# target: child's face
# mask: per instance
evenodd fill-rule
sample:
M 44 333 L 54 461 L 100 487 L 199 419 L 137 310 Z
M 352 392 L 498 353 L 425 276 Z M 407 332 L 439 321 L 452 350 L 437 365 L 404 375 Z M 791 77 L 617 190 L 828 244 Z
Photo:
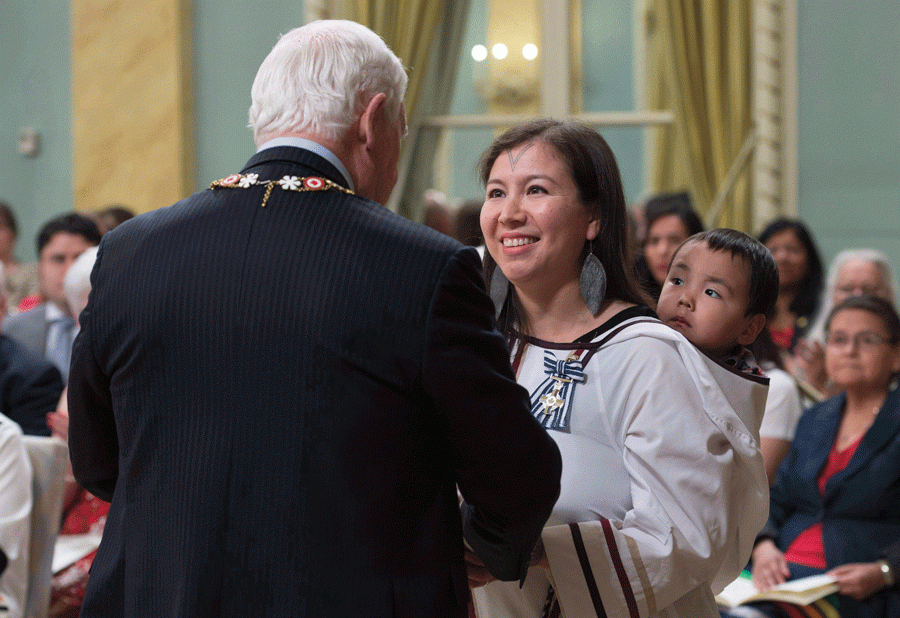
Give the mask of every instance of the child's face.
M 708 354 L 717 358 L 725 357 L 738 345 L 748 345 L 754 341 L 765 322 L 764 315 L 745 316 L 749 302 L 749 281 L 750 269 L 744 260 L 725 251 L 711 251 L 705 242 L 691 241 L 676 254 L 671 265 L 658 302 L 657 313 L 662 321 L 685 336 L 689 341 Z

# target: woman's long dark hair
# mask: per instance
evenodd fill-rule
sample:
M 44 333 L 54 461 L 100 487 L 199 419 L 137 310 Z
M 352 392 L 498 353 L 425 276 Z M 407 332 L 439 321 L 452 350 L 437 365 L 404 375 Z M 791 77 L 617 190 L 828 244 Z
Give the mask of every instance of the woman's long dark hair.
M 758 238 L 764 245 L 774 235 L 786 230 L 791 230 L 803 246 L 807 255 L 807 271 L 800 283 L 796 294 L 789 308 L 794 315 L 810 319 L 816 312 L 818 308 L 823 286 L 823 268 L 820 255 L 810 232 L 802 222 L 785 218 L 779 218 L 768 225 L 760 234 Z
M 495 161 L 502 153 L 527 142 L 536 141 L 552 146 L 570 172 L 578 191 L 578 196 L 592 217 L 596 217 L 599 222 L 599 234 L 593 243 L 585 242 L 584 258 L 591 249 L 605 267 L 607 278 L 605 304 L 613 299 L 638 304 L 647 304 L 647 300 L 634 278 L 628 238 L 628 222 L 623 187 L 614 154 L 602 136 L 587 125 L 540 119 L 521 124 L 510 129 L 494 141 L 482 156 L 480 166 L 482 184 L 486 185 Z M 527 325 L 515 294 L 510 292 L 500 314 L 499 328 L 509 337 L 515 327 L 527 333 Z M 484 274 L 489 288 L 497 264 L 486 250 Z

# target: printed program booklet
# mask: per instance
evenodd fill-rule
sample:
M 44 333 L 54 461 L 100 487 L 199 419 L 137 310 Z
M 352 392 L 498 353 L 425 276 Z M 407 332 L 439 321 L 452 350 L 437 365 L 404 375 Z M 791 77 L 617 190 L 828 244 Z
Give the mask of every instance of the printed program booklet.
M 801 605 L 807 605 L 837 591 L 836 579 L 826 574 L 815 575 L 785 582 L 766 591 L 759 591 L 752 582 L 752 575 L 745 570 L 740 576 L 715 597 L 717 603 L 722 607 L 731 608 L 750 602 L 759 601 L 778 601 Z

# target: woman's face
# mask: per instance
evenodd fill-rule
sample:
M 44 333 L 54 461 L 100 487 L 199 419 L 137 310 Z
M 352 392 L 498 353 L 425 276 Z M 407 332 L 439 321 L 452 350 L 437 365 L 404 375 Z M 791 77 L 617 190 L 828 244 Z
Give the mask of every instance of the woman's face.
M 889 333 L 882 319 L 869 311 L 858 309 L 844 309 L 835 314 L 831 319 L 825 350 L 825 366 L 828 377 L 841 390 L 860 390 L 873 393 L 886 391 L 894 374 L 900 370 L 900 345 L 889 342 Z
M 785 229 L 770 236 L 765 245 L 772 254 L 777 266 L 780 286 L 785 287 L 797 286 L 803 279 L 807 272 L 808 264 L 808 256 L 805 248 L 792 229 Z
M 841 266 L 832 294 L 832 300 L 833 306 L 852 296 L 866 295 L 879 297 L 887 301 L 891 301 L 887 284 L 883 280 L 881 272 L 876 264 L 866 259 L 850 259 Z
M 577 188 L 566 165 L 553 147 L 539 141 L 531 141 L 501 153 L 494 163 L 486 187 L 486 199 L 481 212 L 480 221 L 487 249 L 507 278 L 518 288 L 537 285 L 553 290 L 578 279 L 581 267 L 581 254 L 586 240 L 593 240 L 599 232 L 599 222 L 591 217 L 579 198 Z
M 671 259 L 677 248 L 690 236 L 687 227 L 676 214 L 661 216 L 653 222 L 648 231 L 644 251 L 645 260 L 649 269 L 657 283 L 661 284 L 665 282 L 666 276 Z

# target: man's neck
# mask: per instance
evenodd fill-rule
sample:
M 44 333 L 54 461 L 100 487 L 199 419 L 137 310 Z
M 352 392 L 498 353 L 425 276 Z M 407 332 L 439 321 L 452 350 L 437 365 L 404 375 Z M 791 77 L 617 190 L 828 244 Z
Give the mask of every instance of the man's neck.
M 258 152 L 270 147 L 283 146 L 294 146 L 309 150 L 323 157 L 339 171 L 347 182 L 351 190 L 356 190 L 357 178 L 353 171 L 352 165 L 348 165 L 352 160 L 347 151 L 340 143 L 307 133 L 289 133 L 268 134 L 259 141 Z

